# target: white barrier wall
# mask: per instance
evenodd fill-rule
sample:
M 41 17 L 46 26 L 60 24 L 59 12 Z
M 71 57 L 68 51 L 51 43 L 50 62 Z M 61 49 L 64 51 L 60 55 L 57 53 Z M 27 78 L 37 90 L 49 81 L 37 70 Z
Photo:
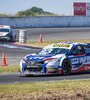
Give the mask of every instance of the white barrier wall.
M 48 16 L 44 17 L 5 17 L 7 18 L 3 17 L 0 17 L 0 24 L 4 24 L 12 26 L 16 28 L 20 28 L 29 27 L 31 28 L 36 27 L 34 28 L 43 27 L 79 27 L 77 26 L 82 27 L 89 27 L 90 25 L 90 17 L 82 16 Z

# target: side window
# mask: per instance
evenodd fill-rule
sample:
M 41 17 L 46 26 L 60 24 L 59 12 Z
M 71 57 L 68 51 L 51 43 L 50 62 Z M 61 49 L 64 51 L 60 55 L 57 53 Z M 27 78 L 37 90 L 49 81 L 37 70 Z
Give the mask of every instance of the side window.
M 90 46 L 84 46 L 85 51 L 86 53 L 90 53 Z
M 84 50 L 83 46 L 79 45 L 75 47 L 74 47 L 72 51 L 72 54 L 84 54 Z

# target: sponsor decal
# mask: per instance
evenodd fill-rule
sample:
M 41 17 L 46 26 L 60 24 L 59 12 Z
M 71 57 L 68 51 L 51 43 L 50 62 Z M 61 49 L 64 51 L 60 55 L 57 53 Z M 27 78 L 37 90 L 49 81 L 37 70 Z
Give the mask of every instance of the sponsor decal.
M 86 70 L 90 70 L 90 64 L 87 64 L 83 65 L 85 69 Z
M 59 47 L 69 48 L 70 46 L 70 44 L 54 44 L 53 47 L 56 47 L 61 48 Z
M 83 64 L 83 65 L 75 67 L 72 67 L 72 72 L 77 72 L 86 71 L 90 70 L 90 64 Z
M 45 57 L 31 57 L 28 59 L 33 60 L 31 59 L 36 60 L 41 60 Z
M 74 15 L 86 15 L 86 3 L 75 2 L 74 5 Z
M 86 16 L 90 16 L 90 3 L 86 3 Z
M 82 57 L 72 58 L 71 61 L 72 64 L 76 64 L 83 63 L 90 62 L 90 56 L 86 56 Z
M 86 56 L 82 57 L 79 57 L 80 64 L 81 63 L 90 62 L 90 56 Z
M 71 61 L 72 64 L 78 64 L 79 62 L 79 58 L 72 58 Z
M 76 15 L 80 16 L 81 15 L 86 16 L 90 16 L 90 3 L 80 2 L 74 2 L 74 15 Z

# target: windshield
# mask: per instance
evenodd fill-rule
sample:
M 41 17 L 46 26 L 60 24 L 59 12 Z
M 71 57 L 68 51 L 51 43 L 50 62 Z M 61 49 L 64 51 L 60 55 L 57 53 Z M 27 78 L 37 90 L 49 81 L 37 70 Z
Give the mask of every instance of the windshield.
M 0 32 L 9 32 L 9 29 L 0 29 Z
M 43 49 L 37 54 L 41 55 L 54 54 L 64 54 L 68 53 L 69 49 L 63 48 L 45 48 Z

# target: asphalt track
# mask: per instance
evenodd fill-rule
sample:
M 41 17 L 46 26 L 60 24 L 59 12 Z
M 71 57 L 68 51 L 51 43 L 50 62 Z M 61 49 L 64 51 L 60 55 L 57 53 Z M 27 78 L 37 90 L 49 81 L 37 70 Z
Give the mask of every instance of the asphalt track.
M 24 29 L 22 29 L 27 31 L 27 41 L 38 41 L 39 39 L 40 34 L 42 34 L 43 40 L 43 41 L 52 40 L 60 40 L 77 39 L 90 39 L 90 28 L 88 27 L 86 27 L 81 28 L 38 28 Z M 23 46 L 19 46 L 17 43 L 15 46 L 15 43 L 4 43 L 0 42 L 0 64 L 1 66 L 2 52 L 4 51 L 6 55 L 7 60 L 7 64 L 10 65 L 10 64 L 15 66 L 15 64 L 19 64 L 19 63 L 21 59 L 21 58 L 30 53 L 34 53 L 39 51 L 40 49 L 35 48 L 31 47 Z M 86 74 L 82 74 L 66 76 L 50 76 L 48 77 L 44 76 L 44 79 L 42 76 L 38 77 L 19 77 L 19 73 L 15 73 L 13 74 L 0 74 L 0 81 L 1 85 L 3 83 L 11 83 L 24 82 L 28 82 L 45 81 L 59 80 L 70 79 L 86 79 L 90 78 L 90 73 Z M 15 29 L 15 30 L 17 34 L 17 41 L 19 38 L 19 30 L 21 29 Z
M 79 28 L 75 27 L 77 28 L 32 28 L 24 29 L 22 30 L 26 30 L 27 34 L 27 41 L 38 41 L 39 39 L 40 34 L 42 34 L 43 40 L 43 41 L 54 40 L 61 40 L 76 39 L 90 39 L 90 27 L 77 27 Z M 17 33 L 17 39 L 18 41 L 19 34 L 19 30 L 18 29 L 14 31 L 18 32 Z
M 81 80 L 86 79 L 90 79 L 90 73 L 76 74 L 71 75 L 67 76 L 59 76 L 61 75 L 57 76 L 56 75 L 52 76 L 21 76 L 20 73 L 15 73 L 11 74 L 0 74 L 0 84 L 7 84 L 20 83 L 25 82 L 23 83 L 34 82 L 45 82 L 50 81 L 48 82 L 52 81 L 56 81 L 67 80 L 77 80 L 77 79 Z
M 7 64 L 10 65 L 18 65 L 21 59 L 25 56 L 30 53 L 34 53 L 39 51 L 41 49 L 33 48 L 34 47 L 21 46 L 9 43 L 0 43 L 0 63 L 1 63 L 2 57 L 2 53 L 5 52 L 6 60 Z M 2 64 L 0 64 L 0 65 L 1 65 Z

